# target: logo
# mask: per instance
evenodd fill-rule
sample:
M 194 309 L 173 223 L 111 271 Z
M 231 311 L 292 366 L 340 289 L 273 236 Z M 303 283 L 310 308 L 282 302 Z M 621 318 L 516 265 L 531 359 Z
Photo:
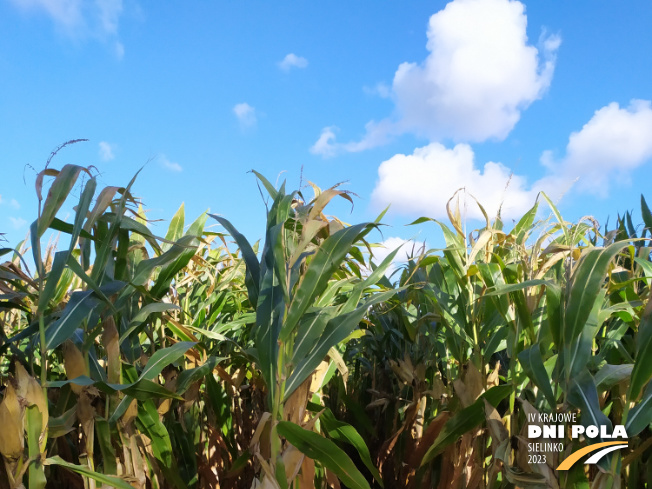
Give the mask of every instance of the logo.
M 556 413 L 552 414 L 538 413 L 529 413 L 528 418 L 528 439 L 534 439 L 538 442 L 528 443 L 529 459 L 531 463 L 546 463 L 546 452 L 556 452 L 561 453 L 564 449 L 564 439 L 570 430 L 570 440 L 578 440 L 581 435 L 584 439 L 591 440 L 598 438 L 603 439 L 620 439 L 612 441 L 593 443 L 572 453 L 558 466 L 557 470 L 564 471 L 568 470 L 583 457 L 592 454 L 584 463 L 589 464 L 596 464 L 607 454 L 620 449 L 628 447 L 627 434 L 624 425 L 616 425 L 612 432 L 607 425 L 593 425 L 585 426 L 577 423 L 576 413 Z M 550 440 L 542 443 L 537 439 Z
M 568 457 L 558 466 L 557 470 L 569 470 L 579 459 L 588 454 L 597 451 L 597 452 L 585 461 L 585 464 L 596 464 L 602 457 L 611 452 L 622 448 L 626 448 L 629 444 L 618 441 L 614 441 L 610 442 L 605 442 L 593 444 L 580 449 L 574 452 Z

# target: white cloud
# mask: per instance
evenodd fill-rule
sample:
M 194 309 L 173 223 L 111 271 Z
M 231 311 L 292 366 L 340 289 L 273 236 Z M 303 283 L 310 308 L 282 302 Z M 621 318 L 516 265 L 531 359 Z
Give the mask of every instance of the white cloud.
M 378 82 L 375 86 L 371 87 L 365 86 L 363 88 L 364 93 L 369 95 L 378 96 L 382 98 L 389 98 L 391 95 L 391 89 L 386 83 L 382 82 Z
M 160 164 L 165 168 L 173 172 L 181 172 L 183 169 L 181 165 L 176 162 L 173 162 L 168 159 L 165 155 L 161 155 L 159 158 Z
M 338 152 L 335 143 L 336 136 L 335 132 L 338 128 L 334 126 L 323 128 L 319 138 L 310 149 L 311 153 L 327 157 L 332 157 Z
M 111 144 L 102 140 L 99 144 L 99 154 L 102 161 L 109 161 L 115 159 L 114 151 L 115 147 Z
M 19 217 L 18 218 L 14 217 L 9 217 L 10 222 L 11 221 L 13 228 L 17 230 L 23 228 L 27 223 L 27 221 Z
M 116 57 L 118 60 L 122 60 L 124 58 L 125 50 L 123 43 L 116 41 L 114 45 L 114 49 Z
M 56 24 L 70 30 L 78 28 L 84 21 L 82 11 L 82 0 L 9 0 L 14 4 L 20 8 L 27 10 L 41 10 L 48 14 Z
M 43 12 L 49 16 L 60 31 L 72 37 L 93 38 L 102 40 L 115 39 L 118 34 L 119 20 L 123 10 L 123 0 L 9 0 L 16 6 L 25 11 Z M 120 60 L 124 52 L 124 48 L 118 40 L 116 44 L 116 54 Z
M 308 65 L 308 61 L 306 58 L 298 56 L 293 53 L 290 53 L 285 56 L 283 60 L 278 63 L 279 68 L 285 71 L 289 71 L 293 68 L 306 68 Z
M 334 156 L 343 152 L 359 152 L 385 144 L 388 140 L 391 132 L 391 123 L 387 120 L 383 120 L 379 122 L 371 121 L 365 125 L 366 133 L 365 137 L 358 141 L 354 141 L 346 143 L 338 143 L 336 140 L 336 132 L 338 128 L 334 126 L 324 128 L 318 140 L 310 147 L 310 152 L 314 154 L 320 155 L 326 158 Z
M 8 203 L 10 207 L 16 210 L 20 209 L 20 204 L 15 198 L 11 198 Z M 0 194 L 0 205 L 5 203 Z
M 350 143 L 341 146 L 341 150 L 350 151 L 359 146 L 370 147 L 382 144 L 392 136 L 409 132 L 436 142 L 448 138 L 458 141 L 477 142 L 489 139 L 503 140 L 518 122 L 521 112 L 544 94 L 551 82 L 555 64 L 555 54 L 561 42 L 559 37 L 542 35 L 540 49 L 528 43 L 526 32 L 527 20 L 522 2 L 509 0 L 454 0 L 430 18 L 427 34 L 428 57 L 421 63 L 402 63 L 395 73 L 390 94 L 395 103 L 395 112 L 391 118 L 372 124 L 356 147 Z
M 502 217 L 517 217 L 533 205 L 538 191 L 543 188 L 537 184 L 533 188 L 528 188 L 525 177 L 512 174 L 510 170 L 500 163 L 487 162 L 481 170 L 475 166 L 473 149 L 467 144 L 458 144 L 451 150 L 439 143 L 432 143 L 424 147 L 417 148 L 412 155 L 399 154 L 382 163 L 378 170 L 379 178 L 373 191 L 372 201 L 379 206 L 391 205 L 392 211 L 404 214 L 421 215 L 437 218 L 446 217 L 446 205 L 457 189 L 464 188 L 470 196 L 460 203 L 460 208 L 468 218 L 482 218 L 482 213 L 471 196 L 476 197 L 491 217 L 496 215 L 500 207 Z
M 432 16 L 429 23 L 427 48 L 431 52 L 423 64 L 405 63 L 399 66 L 394 78 L 393 88 L 400 117 L 399 126 L 404 130 L 410 130 L 434 140 L 447 137 L 460 141 L 483 141 L 490 138 L 504 139 L 519 120 L 521 111 L 542 95 L 549 86 L 554 69 L 554 54 L 560 43 L 559 37 L 546 38 L 543 43 L 543 54 L 545 61 L 541 64 L 538 49 L 528 43 L 526 32 L 527 19 L 521 2 L 504 0 L 456 0 L 447 5 L 445 9 Z
M 398 252 L 390 264 L 384 275 L 389 277 L 401 266 L 405 264 L 414 254 L 418 254 L 418 246 L 413 240 L 406 240 L 399 237 L 390 237 L 379 243 L 380 246 L 372 248 L 373 256 L 373 260 L 376 265 L 380 265 L 387 256 L 396 249 L 400 248 Z
M 122 0 L 94 0 L 97 7 L 100 24 L 105 32 L 111 34 L 117 34 L 119 19 L 123 9 Z
M 627 108 L 621 108 L 618 103 L 614 102 L 596 111 L 591 119 L 577 132 L 570 134 L 565 156 L 558 161 L 554 160 L 551 152 L 547 151 L 542 156 L 542 162 L 556 177 L 568 180 L 578 180 L 577 186 L 580 191 L 606 196 L 611 182 L 615 179 L 627 180 L 631 171 L 652 159 L 652 106 L 649 100 L 632 100 Z
M 564 157 L 555 160 L 551 151 L 545 151 L 541 158 L 542 168 L 548 174 L 529 185 L 523 176 L 515 175 L 501 163 L 487 162 L 482 169 L 475 166 L 473 149 L 467 144 L 458 144 L 450 150 L 438 142 L 415 150 L 412 155 L 397 154 L 381 164 L 378 170 L 379 178 L 373 191 L 372 200 L 379 206 L 392 205 L 393 212 L 434 217 L 446 217 L 446 203 L 458 188 L 464 188 L 483 205 L 491 217 L 501 208 L 502 217 L 518 217 L 532 206 L 539 191 L 545 191 L 553 200 L 558 200 L 573 186 L 580 192 L 606 196 L 613 182 L 628 180 L 631 172 L 652 159 L 652 101 L 633 100 L 626 109 L 614 102 L 596 111 L 591 119 L 579 131 L 571 133 Z M 467 198 L 466 210 L 468 218 L 483 218 L 472 198 Z
M 233 107 L 233 111 L 239 122 L 242 129 L 252 128 L 256 125 L 257 121 L 256 109 L 247 103 L 238 103 Z

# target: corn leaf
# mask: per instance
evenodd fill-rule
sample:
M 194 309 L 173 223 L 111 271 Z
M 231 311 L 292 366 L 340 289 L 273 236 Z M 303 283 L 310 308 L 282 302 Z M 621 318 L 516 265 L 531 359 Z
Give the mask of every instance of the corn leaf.
M 336 474 L 345 485 L 351 489 L 370 489 L 370 486 L 353 462 L 344 451 L 339 448 L 336 444 L 314 432 L 306 430 L 293 423 L 285 421 L 280 421 L 277 426 L 278 433 L 285 438 L 294 446 L 308 457 L 319 462 L 326 468 Z

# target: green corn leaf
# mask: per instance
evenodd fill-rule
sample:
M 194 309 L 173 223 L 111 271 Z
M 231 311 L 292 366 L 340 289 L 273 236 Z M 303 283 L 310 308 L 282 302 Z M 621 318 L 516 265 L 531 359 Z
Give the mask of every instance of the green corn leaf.
M 98 442 L 102 456 L 103 466 L 103 472 L 109 475 L 113 475 L 117 474 L 116 454 L 111 441 L 111 435 L 110 426 L 107 420 L 99 416 L 95 416 L 95 426 L 96 438 Z
M 347 443 L 353 446 L 357 451 L 362 461 L 371 473 L 378 484 L 382 487 L 384 486 L 380 473 L 372 461 L 370 453 L 366 443 L 355 428 L 349 424 L 336 420 L 331 411 L 327 409 L 319 418 L 322 426 L 328 434 L 329 437 L 337 441 Z
M 564 366 L 566 373 L 566 378 L 568 379 L 581 373 L 591 359 L 593 341 L 601 325 L 609 314 L 609 311 L 603 309 L 602 307 L 606 294 L 606 288 L 598 291 L 593 302 L 592 308 L 578 337 L 573 338 L 571 342 L 566 344 L 563 349 L 564 355 Z
M 155 282 L 150 291 L 153 297 L 159 299 L 165 295 L 168 291 L 172 281 L 181 270 L 186 267 L 196 252 L 199 241 L 191 235 L 185 236 L 193 238 L 189 242 L 188 246 L 184 247 L 173 260 L 163 266 L 160 271 Z M 176 243 L 173 247 L 177 246 Z
M 484 295 L 488 297 L 496 295 L 500 295 L 523 290 L 529 287 L 537 286 L 542 285 L 550 285 L 550 281 L 541 279 L 534 279 L 512 284 L 500 284 L 496 285 L 493 289 Z
M 549 198 L 545 192 L 541 192 L 540 196 L 541 195 L 548 204 L 553 214 L 557 220 L 564 234 L 565 241 L 569 246 L 571 241 L 567 225 L 566 226 L 566 221 L 562 218 L 561 214 L 550 198 Z
M 599 391 L 609 390 L 615 385 L 625 380 L 630 378 L 634 364 L 624 364 L 616 365 L 606 364 L 599 369 L 595 376 L 595 382 Z
M 51 439 L 65 435 L 74 429 L 73 426 L 77 420 L 76 413 L 76 406 L 73 407 L 57 417 L 50 416 L 48 422 L 48 438 Z
M 91 313 L 100 306 L 104 302 L 92 291 L 86 291 L 84 292 L 74 292 L 65 307 L 60 318 L 48 326 L 45 332 L 46 346 L 47 350 L 55 348 L 71 337 L 74 332 Z M 100 289 L 106 296 L 114 294 L 123 288 L 126 284 L 118 281 L 114 281 L 103 286 Z
M 180 307 L 174 304 L 163 302 L 153 302 L 142 307 L 129 323 L 126 331 L 122 335 L 123 340 L 127 337 L 152 314 L 170 310 L 180 310 Z
M 285 306 L 283 290 L 278 283 L 278 277 L 275 271 L 273 260 L 273 253 L 266 249 L 263 253 L 263 264 L 262 277 L 256 312 L 256 328 L 255 332 L 256 354 L 259 367 L 267 385 L 270 399 L 276 394 L 276 388 L 278 365 L 278 336 L 285 311 Z
M 294 446 L 308 457 L 319 462 L 326 468 L 336 474 L 341 481 L 350 489 L 370 489 L 370 486 L 348 455 L 334 443 L 316 433 L 304 429 L 290 422 L 284 421 L 278 422 L 277 429 L 279 435 L 284 437 Z
M 28 448 L 28 452 L 30 459 L 35 459 L 35 461 L 30 463 L 28 472 L 29 476 L 29 489 L 44 489 L 46 484 L 46 479 L 43 465 L 40 461 L 41 449 L 39 440 L 43 429 L 43 417 L 36 404 L 26 407 L 26 425 Z
M 288 379 L 284 396 L 284 400 L 288 398 L 291 394 L 317 367 L 326 355 L 329 349 L 345 339 L 361 321 L 370 306 L 380 302 L 386 301 L 398 292 L 398 290 L 392 290 L 375 294 L 362 305 L 350 313 L 335 317 L 328 321 L 320 338 L 316 344 L 306 356 L 300 360 L 298 364 Z M 307 333 L 302 331 L 301 336 Z
M 204 234 L 204 229 L 208 216 L 207 212 L 204 212 L 198 216 L 190 225 L 186 234 L 187 235 L 195 236 L 199 238 Z
M 141 378 L 134 383 L 126 384 L 116 384 L 103 381 L 96 381 L 86 376 L 80 376 L 73 379 L 48 382 L 47 386 L 51 388 L 59 388 L 69 384 L 73 384 L 81 386 L 94 386 L 99 390 L 108 394 L 114 394 L 118 392 L 123 392 L 128 395 L 139 400 L 147 400 L 153 398 L 170 398 L 180 400 L 184 398 L 167 389 L 161 385 L 151 380 Z
M 339 308 L 332 306 L 317 308 L 304 314 L 299 323 L 298 328 L 301 332 L 295 340 L 292 360 L 291 364 L 296 365 L 305 358 L 321 337 L 328 322 L 339 312 Z
M 236 242 L 241 252 L 246 265 L 246 277 L 245 281 L 249 294 L 250 303 L 255 306 L 258 301 L 260 277 L 260 265 L 252 247 L 243 235 L 239 233 L 236 229 L 228 220 L 216 215 L 208 214 L 221 224 L 233 238 Z
M 166 232 L 165 240 L 170 243 L 164 243 L 162 249 L 166 251 L 169 249 L 171 243 L 175 242 L 183 236 L 184 223 L 185 215 L 185 207 L 183 202 L 177 211 L 170 221 L 167 233 Z
M 88 275 L 86 273 L 73 254 L 69 252 L 67 264 L 70 271 L 80 278 L 87 287 L 93 290 L 93 291 L 114 313 L 118 313 L 112 301 L 107 296 L 103 290 L 107 287 L 102 287 L 92 278 Z M 115 293 L 113 288 L 109 287 L 108 292 L 110 293 Z
M 461 410 L 447 421 L 439 435 L 425 454 L 421 462 L 421 468 L 430 462 L 448 446 L 456 441 L 464 434 L 473 429 L 486 420 L 484 398 L 494 407 L 511 393 L 511 387 L 507 386 L 494 386 L 483 394 L 481 397 L 468 407 Z
M 288 314 L 279 336 L 280 341 L 286 341 L 301 317 L 312 304 L 317 296 L 325 290 L 332 275 L 341 265 L 353 244 L 364 230 L 372 225 L 367 223 L 361 223 L 338 231 L 325 240 L 316 252 L 296 289 L 295 294 L 289 308 Z
M 636 436 L 652 423 L 652 383 L 649 383 L 643 393 L 641 401 L 633 408 L 629 412 L 626 419 L 625 428 L 629 438 Z
M 378 283 L 383 276 L 390 265 L 401 248 L 400 246 L 387 255 L 380 265 L 377 266 L 368 277 L 355 285 L 349 294 L 349 296 L 345 305 L 342 309 L 341 313 L 348 313 L 356 308 L 360 300 L 365 289 Z
M 87 466 L 73 464 L 65 461 L 58 456 L 54 456 L 46 459 L 45 464 L 48 465 L 55 465 L 63 467 L 79 474 L 83 476 L 88 477 L 108 486 L 114 487 L 120 489 L 133 489 L 133 487 L 123 479 L 119 478 L 119 477 L 107 475 L 90 470 Z
M 79 203 L 75 211 L 75 217 L 70 241 L 69 250 L 72 252 L 76 245 L 89 211 L 95 192 L 97 184 L 96 179 L 93 177 L 87 181 L 81 194 Z
M 151 356 L 137 380 L 130 384 L 114 384 L 102 381 L 95 381 L 85 376 L 81 376 L 71 380 L 50 382 L 48 384 L 49 387 L 60 387 L 66 384 L 71 383 L 84 386 L 92 385 L 105 392 L 111 394 L 121 391 L 130 396 L 139 399 L 145 400 L 154 397 L 160 397 L 182 399 L 179 395 L 166 389 L 162 386 L 154 381 L 166 366 L 175 362 L 183 356 L 188 349 L 196 344 L 192 342 L 179 342 L 170 347 L 158 350 Z
M 512 232 L 512 234 L 516 235 L 516 239 L 517 243 L 522 245 L 526 243 L 525 242 L 529 234 L 532 230 L 535 217 L 538 210 L 539 203 L 537 199 L 537 201 L 532 208 L 526 213 L 523 216 L 515 226 Z
M 632 372 L 630 385 L 628 393 L 628 398 L 631 402 L 637 400 L 642 389 L 652 378 L 652 347 L 652 302 L 650 302 L 646 308 L 644 315 L 640 323 L 638 333 L 636 339 L 636 360 Z
M 551 381 L 545 368 L 541 354 L 539 345 L 536 344 L 528 349 L 521 351 L 518 355 L 519 361 L 525 372 L 532 381 L 543 393 L 552 411 L 555 411 L 557 403 L 551 385 Z
M 184 393 L 191 384 L 211 374 L 217 365 L 227 358 L 220 358 L 211 356 L 204 364 L 197 368 L 185 370 L 179 374 L 176 384 L 176 391 L 178 395 Z
M 643 195 L 641 193 L 641 212 L 645 227 L 652 237 L 652 213 L 649 208 Z M 644 233 L 641 235 L 644 236 Z
M 152 450 L 155 456 L 165 467 L 172 468 L 174 459 L 169 435 L 164 425 L 160 420 L 155 404 L 151 401 L 147 401 L 139 404 L 138 409 L 138 421 L 141 425 L 142 429 L 152 441 Z
M 188 350 L 197 343 L 191 342 L 179 342 L 169 347 L 158 350 L 151 356 L 142 372 L 141 373 L 139 379 L 153 380 L 160 374 L 164 367 L 175 362 L 183 356 L 187 350 Z
M 49 228 L 53 230 L 61 232 L 72 235 L 74 232 L 74 228 L 73 224 L 68 223 L 58 218 L 54 218 L 51 223 Z M 79 233 L 79 237 L 91 240 L 96 240 L 93 236 L 83 229 Z
M 164 241 L 164 239 L 159 237 L 154 236 L 145 224 L 123 214 L 118 215 L 111 212 L 107 212 L 99 217 L 98 222 L 119 223 L 119 228 L 124 231 L 130 231 L 135 234 L 141 236 L 158 253 L 163 252 L 158 242 L 159 240 Z
M 55 178 L 51 185 L 47 196 L 43 206 L 37 229 L 37 239 L 41 237 L 49 227 L 74 186 L 80 173 L 83 171 L 91 175 L 86 168 L 75 165 L 67 164 L 61 170 Z
M 55 253 L 51 269 L 47 276 L 43 290 L 39 297 L 38 312 L 41 313 L 47 308 L 48 304 L 54 295 L 65 267 L 69 259 L 70 253 L 69 251 L 60 251 Z
M 153 272 L 157 268 L 167 266 L 173 263 L 185 255 L 191 250 L 196 250 L 196 246 L 197 241 L 196 237 L 187 235 L 181 238 L 167 251 L 160 256 L 139 262 L 132 280 L 133 285 L 143 285 L 149 280 Z
M 546 288 L 546 308 L 548 324 L 553 341 L 557 345 L 558 349 L 562 349 L 561 329 L 562 331 L 562 316 L 563 312 L 562 303 L 561 288 L 556 284 L 549 284 Z
M 597 390 L 594 379 L 586 369 L 582 373 L 570 379 L 568 396 L 567 398 L 568 402 L 579 409 L 581 414 L 581 421 L 584 426 L 592 425 L 596 426 L 607 425 L 610 432 L 613 424 L 601 410 Z M 594 438 L 595 442 L 600 441 L 609 441 L 599 438 Z
M 271 197 L 272 199 L 276 199 L 277 195 L 278 192 L 270 182 L 261 174 L 254 170 L 250 170 L 259 180 L 263 185 Z
M 596 301 L 599 296 L 599 291 L 603 287 L 609 265 L 613 259 L 629 243 L 617 242 L 604 249 L 592 249 L 584 256 L 573 276 L 570 294 L 565 310 L 564 339 L 565 344 L 569 345 L 573 339 L 579 336 L 587 321 Z
M 94 280 L 101 283 L 103 278 L 107 273 L 107 268 L 111 268 L 110 264 L 114 258 L 114 241 L 120 233 L 121 227 L 124 220 L 127 225 L 129 219 L 124 215 L 128 198 L 131 197 L 130 190 L 140 172 L 140 169 L 130 181 L 128 185 L 125 189 L 118 189 L 122 194 L 117 204 L 114 203 L 117 213 L 106 213 L 101 216 L 107 216 L 110 221 L 104 222 L 96 221 L 96 254 L 91 275 Z M 85 245 L 83 248 L 82 259 L 83 267 L 86 271 L 90 265 L 90 247 Z M 87 230 L 90 230 L 90 222 L 95 211 L 100 203 L 99 198 L 103 196 L 101 191 L 97 203 L 87 221 Z M 160 248 L 154 239 L 150 244 L 159 253 Z M 102 202 L 102 205 L 108 205 L 112 202 Z M 104 211 L 100 207 L 99 214 Z M 109 191 L 109 196 L 113 195 Z

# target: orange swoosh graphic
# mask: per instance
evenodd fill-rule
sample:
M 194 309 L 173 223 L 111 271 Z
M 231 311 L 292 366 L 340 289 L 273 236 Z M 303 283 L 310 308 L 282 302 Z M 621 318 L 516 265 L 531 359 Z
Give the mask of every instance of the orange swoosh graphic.
M 573 453 L 568 457 L 558 466 L 557 470 L 569 470 L 578 460 L 584 456 L 601 448 L 613 445 L 624 444 L 628 443 L 625 441 L 614 441 L 610 442 L 604 442 L 590 445 L 579 450 Z

